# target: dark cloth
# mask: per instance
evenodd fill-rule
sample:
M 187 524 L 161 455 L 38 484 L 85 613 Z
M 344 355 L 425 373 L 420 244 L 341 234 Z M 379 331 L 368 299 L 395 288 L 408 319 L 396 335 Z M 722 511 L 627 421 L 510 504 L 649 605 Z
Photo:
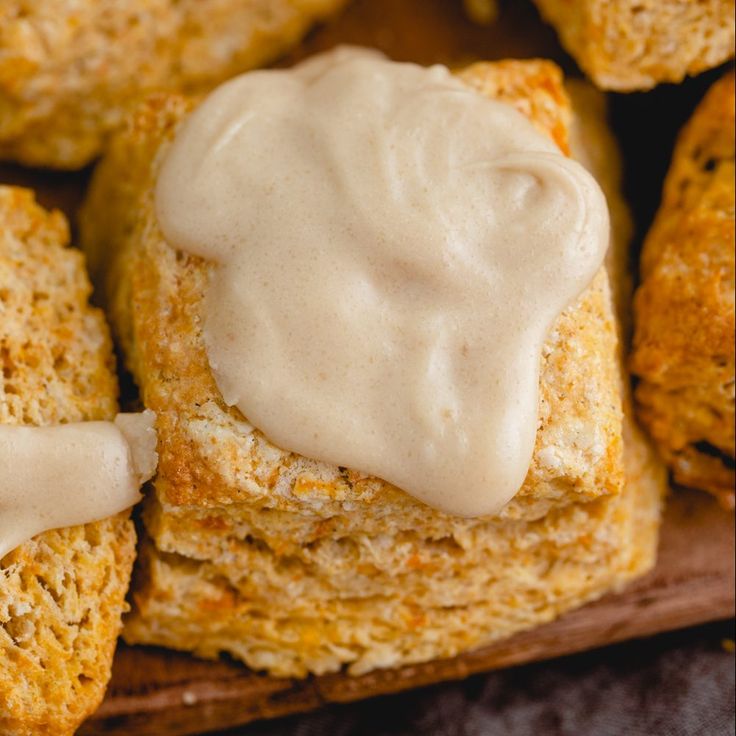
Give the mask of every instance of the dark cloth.
M 713 736 L 734 735 L 734 655 L 724 647 L 724 641 L 734 637 L 734 622 L 713 624 L 550 661 L 472 677 L 462 682 L 450 683 L 347 705 L 332 706 L 310 714 L 252 724 L 219 736 L 475 736 Z

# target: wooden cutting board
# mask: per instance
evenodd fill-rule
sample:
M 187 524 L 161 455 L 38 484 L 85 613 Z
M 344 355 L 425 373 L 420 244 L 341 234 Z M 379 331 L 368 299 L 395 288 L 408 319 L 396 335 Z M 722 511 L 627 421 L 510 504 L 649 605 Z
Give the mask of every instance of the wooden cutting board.
M 620 595 L 612 595 L 567 615 L 557 621 L 495 645 L 453 659 L 352 677 L 336 674 L 299 681 L 266 677 L 229 661 L 207 662 L 162 649 L 119 646 L 115 661 L 113 677 L 101 708 L 79 732 L 84 735 L 182 736 L 231 727 L 255 720 L 309 710 L 330 702 L 345 702 L 467 676 L 476 672 L 548 658 L 734 615 L 734 517 L 704 495 L 692 492 L 676 492 L 668 504 L 656 570 Z M 395 59 L 460 65 L 476 59 L 543 56 L 556 59 L 569 72 L 575 67 L 559 48 L 554 33 L 540 22 L 532 6 L 522 0 L 509 0 L 498 23 L 485 29 L 471 24 L 463 16 L 460 0 L 355 0 L 338 20 L 314 32 L 283 64 L 342 42 L 378 47 Z M 636 160 L 638 168 L 629 173 L 629 193 L 642 233 L 656 205 L 674 134 L 709 80 L 702 79 L 680 88 L 667 87 L 648 94 L 613 98 L 614 122 L 628 160 Z M 42 203 L 63 208 L 72 219 L 82 196 L 89 172 L 71 174 L 27 171 L 16 167 L 0 167 L 0 181 L 35 187 Z

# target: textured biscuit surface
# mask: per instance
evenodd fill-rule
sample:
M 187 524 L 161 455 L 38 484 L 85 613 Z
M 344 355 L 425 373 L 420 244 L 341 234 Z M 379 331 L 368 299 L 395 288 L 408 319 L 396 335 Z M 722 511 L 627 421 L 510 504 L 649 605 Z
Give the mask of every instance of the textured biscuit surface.
M 270 61 L 299 40 L 311 24 L 337 10 L 346 0 L 104 0 L 4 0 L 0 5 L 0 157 L 34 165 L 77 169 L 98 155 L 112 129 L 118 125 L 126 109 L 140 94 L 163 88 L 199 93 L 232 75 Z
M 717 494 L 726 505 L 733 506 L 734 482 L 734 198 L 734 75 L 733 71 L 714 84 L 679 137 L 665 184 L 660 209 L 646 240 L 641 263 L 642 282 L 635 300 L 636 328 L 632 367 L 641 380 L 636 391 L 639 413 L 680 484 L 705 489 Z
M 544 18 L 556 28 L 562 44 L 594 82 L 601 88 L 622 91 L 649 89 L 661 82 L 679 82 L 687 75 L 693 75 L 724 62 L 734 55 L 734 0 L 579 0 L 534 0 Z
M 95 523 L 42 533 L 0 559 L 0 732 L 5 736 L 30 736 L 34 734 L 69 735 L 96 707 L 105 692 L 134 556 L 135 533 L 127 513 Z M 0 185 L 0 423 L 40 425 L 113 418 L 117 409 L 117 390 L 110 339 L 101 313 L 87 305 L 90 289 L 81 253 L 66 247 L 69 232 L 62 214 L 41 209 L 29 191 Z
M 435 511 L 378 479 L 303 458 L 276 448 L 220 397 L 209 369 L 201 337 L 203 290 L 209 270 L 204 262 L 177 252 L 165 243 L 156 223 L 152 195 L 156 172 L 167 144 L 193 104 L 182 97 L 156 96 L 139 108 L 98 169 L 82 214 L 83 242 L 106 281 L 108 306 L 128 363 L 140 387 L 144 403 L 157 411 L 160 461 L 154 494 L 147 499 L 145 519 L 149 539 L 141 552 L 134 612 L 125 624 L 127 641 L 164 644 L 210 657 L 227 650 L 255 668 L 285 676 L 332 671 L 349 663 L 352 673 L 450 655 L 544 621 L 619 584 L 652 565 L 661 488 L 644 445 L 623 462 L 621 387 L 615 324 L 606 274 L 601 271 L 585 294 L 557 320 L 543 352 L 538 440 L 528 477 L 516 498 L 496 518 L 460 519 Z M 558 69 L 549 63 L 532 61 L 474 65 L 459 74 L 477 92 L 511 102 L 566 149 L 570 112 Z M 624 486 L 624 475 L 643 481 Z

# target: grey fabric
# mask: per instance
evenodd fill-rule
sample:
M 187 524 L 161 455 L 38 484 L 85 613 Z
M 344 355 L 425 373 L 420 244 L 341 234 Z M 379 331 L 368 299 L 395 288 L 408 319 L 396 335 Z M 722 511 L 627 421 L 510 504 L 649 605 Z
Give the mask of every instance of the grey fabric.
M 343 706 L 333 706 L 311 714 L 253 724 L 219 736 L 526 736 L 728 736 L 734 734 L 734 655 L 723 648 L 722 640 L 733 637 L 733 622 L 715 624 L 555 660 L 473 677 L 463 682 L 451 683 Z

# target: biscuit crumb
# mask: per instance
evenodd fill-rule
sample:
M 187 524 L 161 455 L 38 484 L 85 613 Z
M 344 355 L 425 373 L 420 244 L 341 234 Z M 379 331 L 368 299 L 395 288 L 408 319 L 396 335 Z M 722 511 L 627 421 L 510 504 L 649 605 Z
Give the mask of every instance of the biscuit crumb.
M 198 702 L 198 698 L 196 694 L 191 691 L 187 690 L 182 693 L 181 702 L 186 706 L 193 706 Z

